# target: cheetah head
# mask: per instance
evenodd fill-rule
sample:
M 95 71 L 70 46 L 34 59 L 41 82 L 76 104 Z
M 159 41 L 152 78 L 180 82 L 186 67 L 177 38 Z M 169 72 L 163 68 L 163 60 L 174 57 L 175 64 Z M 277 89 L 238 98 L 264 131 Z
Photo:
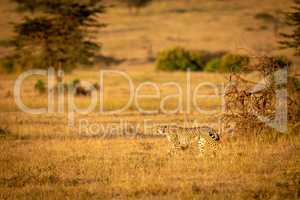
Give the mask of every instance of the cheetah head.
M 161 135 L 165 135 L 165 134 L 170 132 L 171 131 L 176 129 L 176 126 L 160 125 L 162 126 L 157 126 L 157 133 Z
M 219 134 L 215 131 L 211 131 L 210 133 L 209 131 L 209 135 L 213 140 L 218 141 L 220 140 L 220 138 Z
M 216 130 L 210 127 L 203 127 L 203 129 L 205 129 L 206 134 L 207 132 L 207 136 L 208 136 L 215 141 L 219 141 L 220 139 L 220 137 Z
M 157 133 L 162 135 L 166 133 L 167 127 L 168 126 L 158 126 L 157 129 Z
M 218 141 L 220 140 L 219 134 L 217 133 L 209 133 L 209 135 L 213 140 Z

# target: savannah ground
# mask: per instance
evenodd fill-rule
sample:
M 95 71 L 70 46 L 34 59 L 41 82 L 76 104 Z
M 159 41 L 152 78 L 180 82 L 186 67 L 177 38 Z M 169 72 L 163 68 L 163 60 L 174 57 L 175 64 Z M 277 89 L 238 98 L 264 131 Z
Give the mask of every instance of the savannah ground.
M 0 73 L 0 124 L 1 128 L 0 139 L 0 199 L 133 199 L 300 199 L 300 134 L 287 135 L 271 133 L 267 135 L 243 137 L 241 133 L 236 133 L 232 136 L 222 135 L 222 151 L 214 158 L 198 158 L 194 151 L 179 153 L 172 157 L 167 157 L 168 144 L 165 138 L 157 135 L 151 128 L 156 123 L 174 123 L 195 122 L 209 125 L 219 129 L 220 125 L 218 115 L 221 110 L 222 97 L 198 98 L 196 103 L 203 109 L 216 110 L 216 114 L 208 115 L 197 112 L 192 104 L 190 113 L 165 114 L 161 112 L 157 114 L 144 114 L 138 111 L 137 105 L 133 104 L 124 112 L 112 115 L 104 115 L 98 112 L 100 105 L 89 115 L 75 114 L 74 126 L 68 127 L 68 104 L 65 102 L 65 113 L 51 113 L 40 115 L 26 114 L 19 109 L 14 100 L 13 87 L 18 74 L 8 74 Z M 295 63 L 299 63 L 288 50 L 282 51 L 277 50 L 278 37 L 274 31 L 274 22 L 255 18 L 257 13 L 269 13 L 274 16 L 290 7 L 291 1 L 270 0 L 230 1 L 195 1 L 184 2 L 156 2 L 136 15 L 128 13 L 126 8 L 109 8 L 106 13 L 98 18 L 110 26 L 99 32 L 99 41 L 103 43 L 102 54 L 125 60 L 121 64 L 108 67 L 102 64 L 89 69 L 77 69 L 71 73 L 65 75 L 65 81 L 70 82 L 75 79 L 99 82 L 99 69 L 119 70 L 125 72 L 133 82 L 135 89 L 142 83 L 151 82 L 158 84 L 162 98 L 138 99 L 139 107 L 148 110 L 158 108 L 164 95 L 177 93 L 176 88 L 163 84 L 169 82 L 177 82 L 185 95 L 187 91 L 187 74 L 183 72 L 161 72 L 155 70 L 155 64 L 146 59 L 167 47 L 177 46 L 214 51 L 222 50 L 253 55 L 282 53 L 293 59 Z M 113 110 L 124 106 L 129 98 L 128 82 L 120 76 L 110 75 L 104 81 L 104 110 Z M 46 77 L 29 77 L 22 85 L 22 100 L 27 106 L 35 108 L 45 107 L 48 103 L 46 94 L 40 94 L 34 90 L 34 84 L 39 79 L 47 81 Z M 211 82 L 221 91 L 229 75 L 199 72 L 191 72 L 191 89 L 204 82 Z M 7 0 L 1 1 L 1 40 L 11 34 L 9 22 L 20 18 L 9 11 L 13 6 Z M 86 107 L 90 101 L 90 97 L 75 97 L 77 107 Z M 175 98 L 165 102 L 164 107 L 169 110 L 177 108 L 180 102 Z M 155 94 L 153 87 L 145 86 L 140 90 L 140 94 Z M 201 87 L 199 94 L 215 94 L 211 87 Z M 260 81 L 256 73 L 244 74 L 249 80 Z M 91 125 L 87 128 L 79 128 L 83 119 Z M 181 106 L 184 108 L 189 102 L 184 94 Z M 283 25 L 279 30 L 286 30 Z M 5 54 L 5 50 L 0 51 Z

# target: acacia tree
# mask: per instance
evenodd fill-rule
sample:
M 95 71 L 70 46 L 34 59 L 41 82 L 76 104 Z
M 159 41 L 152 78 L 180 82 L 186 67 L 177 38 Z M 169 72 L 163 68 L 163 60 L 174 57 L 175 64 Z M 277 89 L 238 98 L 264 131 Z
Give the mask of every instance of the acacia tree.
M 100 28 L 105 25 L 98 22 L 95 18 L 96 15 L 103 12 L 103 6 L 99 0 L 13 0 L 17 5 L 17 11 L 22 13 L 25 17 L 23 21 L 14 26 L 15 35 L 10 40 L 5 42 L 6 45 L 13 47 L 13 52 L 5 58 L 7 65 L 12 67 L 18 65 L 21 69 L 36 68 L 47 68 L 52 67 L 57 71 L 61 69 L 66 71 L 70 71 L 80 64 L 86 66 L 94 64 L 94 59 L 101 46 L 94 42 L 92 35 Z M 57 76 L 57 80 L 61 82 L 61 77 Z
M 289 33 L 281 33 L 281 37 L 282 36 L 286 39 L 282 41 L 279 41 L 283 48 L 291 48 L 295 49 L 295 55 L 300 56 L 300 0 L 294 0 L 295 4 L 294 8 L 293 6 L 293 11 L 289 12 L 286 13 L 286 24 L 294 28 L 292 32 L 293 33 L 287 34 Z

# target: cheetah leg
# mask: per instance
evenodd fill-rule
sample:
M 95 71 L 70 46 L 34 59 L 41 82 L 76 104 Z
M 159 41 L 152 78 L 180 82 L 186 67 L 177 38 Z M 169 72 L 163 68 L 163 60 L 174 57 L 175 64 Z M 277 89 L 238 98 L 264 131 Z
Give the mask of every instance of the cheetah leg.
M 170 156 L 174 153 L 174 148 L 175 147 L 171 146 L 167 154 Z
M 176 153 L 177 151 L 180 147 L 178 144 L 173 144 L 169 150 L 168 153 L 169 157 L 170 156 Z
M 168 140 L 171 144 L 170 150 L 168 151 L 168 155 L 173 155 L 180 147 L 180 145 L 178 141 L 177 136 L 173 137 L 171 135 L 167 135 L 167 138 Z
M 205 147 L 205 143 L 206 143 L 205 139 L 201 138 L 198 140 L 199 157 L 203 157 L 203 156 L 205 152 L 204 147 Z

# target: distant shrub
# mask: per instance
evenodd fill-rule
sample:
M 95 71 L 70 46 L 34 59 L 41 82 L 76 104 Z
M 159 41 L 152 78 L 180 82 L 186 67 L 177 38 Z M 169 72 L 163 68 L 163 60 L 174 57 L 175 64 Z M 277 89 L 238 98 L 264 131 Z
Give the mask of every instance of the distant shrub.
M 262 20 L 266 22 L 277 22 L 278 19 L 276 18 L 272 15 L 268 13 L 264 12 L 261 12 L 254 15 L 255 19 Z
M 266 76 L 272 75 L 273 72 L 278 70 L 290 67 L 292 64 L 292 63 L 287 57 L 283 56 L 260 56 L 262 57 L 258 57 L 257 60 L 259 64 L 251 65 L 249 65 L 250 70 L 259 71 L 263 72 L 265 77 Z
M 204 69 L 204 71 L 211 72 L 237 72 L 241 70 L 241 68 L 249 63 L 249 57 L 240 55 L 230 54 L 226 54 L 220 57 L 215 57 L 208 62 L 207 63 Z
M 44 93 L 46 91 L 46 87 L 44 81 L 40 80 L 38 80 L 35 85 L 34 87 L 35 89 L 36 90 L 40 93 Z
M 261 25 L 260 27 L 259 25 L 259 30 L 263 30 L 261 31 L 265 30 L 268 30 L 270 28 L 266 25 Z
M 231 54 L 227 54 L 222 57 L 221 62 L 219 67 L 219 71 L 222 72 L 236 72 L 240 71 L 243 66 L 248 65 L 250 60 L 248 56 L 240 55 Z
M 4 70 L 9 73 L 13 72 L 15 64 L 15 59 L 12 57 L 5 57 L 1 59 L 1 64 Z
M 134 9 L 132 8 L 136 9 L 136 13 L 137 12 L 142 8 L 147 6 L 152 0 L 126 0 L 127 5 L 130 10 Z
M 187 50 L 183 48 L 179 47 L 175 47 L 175 48 L 168 49 L 163 51 L 158 54 L 156 61 L 157 68 L 160 70 L 166 70 L 170 71 L 175 70 L 185 70 L 189 69 L 194 71 L 197 70 L 202 70 L 205 63 L 203 57 L 203 53 L 199 51 Z
M 9 135 L 10 133 L 7 127 L 0 127 L 0 138 L 3 137 L 5 137 Z
M 72 82 L 72 86 L 76 86 L 76 85 L 80 84 L 80 79 L 74 79 Z
M 219 69 L 221 62 L 221 58 L 215 58 L 211 60 L 205 65 L 204 71 L 209 72 L 215 72 L 219 71 Z
M 221 51 L 214 52 L 204 51 L 203 50 L 198 52 L 202 53 L 201 54 L 203 61 L 205 65 L 209 62 L 213 60 L 218 58 L 222 58 L 223 56 L 227 54 L 227 52 Z
M 183 70 L 185 70 L 189 68 L 192 70 L 203 70 L 204 67 L 207 61 L 209 56 L 209 52 L 204 51 L 190 50 L 185 50 L 188 52 L 188 56 L 187 57 L 190 63 L 191 67 L 188 67 Z
M 156 62 L 157 69 L 170 71 L 177 70 L 185 70 L 189 69 L 194 71 L 199 70 L 199 71 L 203 70 L 209 72 L 235 72 L 240 71 L 241 67 L 249 63 L 249 57 L 241 55 L 229 54 L 225 52 L 214 52 L 214 53 L 206 51 L 192 50 L 185 49 L 181 47 L 170 48 L 159 53 L 157 57 Z
M 287 57 L 281 55 L 272 57 L 271 58 L 274 65 L 275 66 L 279 68 L 291 67 L 290 66 L 292 65 L 292 61 L 287 58 Z

